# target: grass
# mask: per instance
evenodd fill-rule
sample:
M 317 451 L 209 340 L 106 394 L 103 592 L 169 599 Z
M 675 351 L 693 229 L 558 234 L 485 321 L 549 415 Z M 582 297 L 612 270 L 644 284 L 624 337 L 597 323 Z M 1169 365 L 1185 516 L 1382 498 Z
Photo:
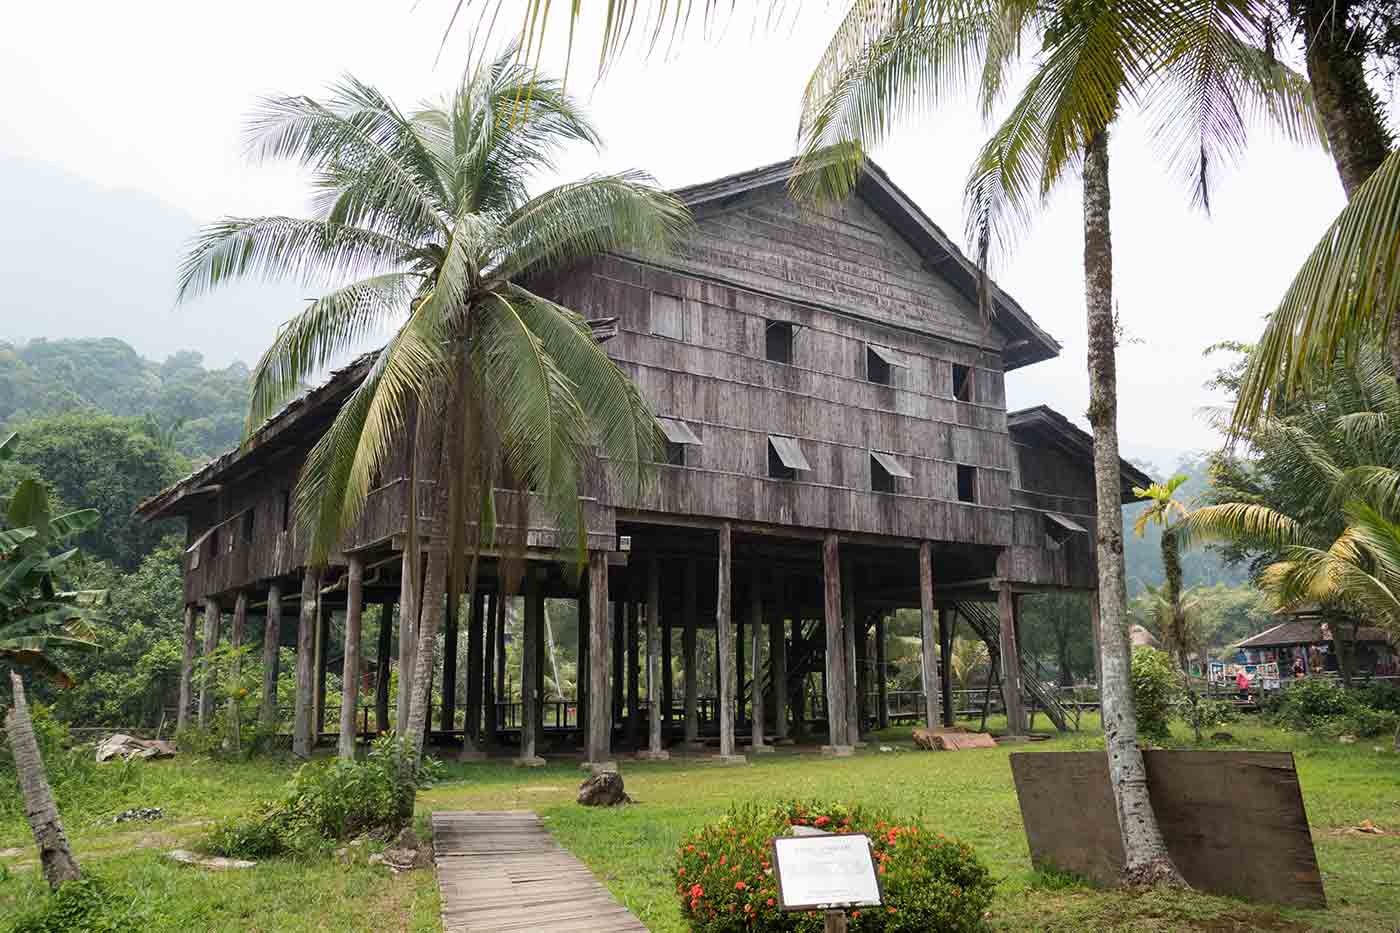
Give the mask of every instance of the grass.
M 909 751 L 906 730 L 893 730 L 882 739 L 900 750 L 883 754 L 873 747 L 843 761 L 780 752 L 742 768 L 695 759 L 655 763 L 623 762 L 624 777 L 637 806 L 595 811 L 573 803 L 580 774 L 573 760 L 552 760 L 547 768 L 522 772 L 503 762 L 449 764 L 447 779 L 420 798 L 419 817 L 434 809 L 533 809 L 541 815 L 562 844 L 578 856 L 655 932 L 684 930 L 672 892 L 671 858 L 679 836 L 724 813 L 734 803 L 808 796 L 841 799 L 918 816 L 926 826 L 972 843 L 1000 881 L 990 923 L 1000 929 L 1089 930 L 1395 930 L 1400 906 L 1400 835 L 1377 836 L 1337 832 L 1367 819 L 1390 831 L 1400 830 L 1400 760 L 1385 741 L 1340 745 L 1247 724 L 1235 725 L 1236 747 L 1292 750 L 1295 756 L 1330 903 L 1327 911 L 1282 909 L 1190 893 L 1135 895 L 1093 890 L 1070 878 L 1032 872 L 1004 748 L 939 755 Z M 272 761 L 233 764 L 188 758 L 136 764 L 121 772 L 104 769 L 101 783 L 66 805 L 65 824 L 84 869 L 134 892 L 132 912 L 142 930 L 374 930 L 437 930 L 439 906 L 434 878 L 427 871 L 394 876 L 357 854 L 350 862 L 330 857 L 267 860 L 251 871 L 216 873 L 169 863 L 161 854 L 198 836 L 209 822 L 245 812 L 257 801 L 274 796 L 290 774 L 290 764 Z M 31 840 L 21 816 L 0 817 L 0 846 L 19 850 L 0 859 L 0 923 L 44 897 Z M 155 823 L 113 825 L 110 817 L 126 807 L 164 806 L 166 816 Z M 1101 740 L 1088 731 L 1032 746 L 1036 751 L 1101 748 Z

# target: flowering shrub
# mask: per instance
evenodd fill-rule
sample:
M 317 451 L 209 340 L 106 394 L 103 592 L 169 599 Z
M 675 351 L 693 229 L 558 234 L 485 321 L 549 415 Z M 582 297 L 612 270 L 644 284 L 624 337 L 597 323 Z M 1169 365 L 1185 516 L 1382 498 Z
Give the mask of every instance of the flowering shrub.
M 819 912 L 779 913 L 777 880 L 772 868 L 770 839 L 789 834 L 793 825 L 804 825 L 835 833 L 866 833 L 870 838 L 884 896 L 884 905 L 848 912 L 851 933 L 915 931 L 967 931 L 981 929 L 995 882 L 969 846 L 906 821 L 899 821 L 855 807 L 823 802 L 788 802 L 773 808 L 741 807 L 681 840 L 676 856 L 675 883 L 682 910 L 693 930 L 709 933 L 748 931 L 822 931 L 823 919 Z

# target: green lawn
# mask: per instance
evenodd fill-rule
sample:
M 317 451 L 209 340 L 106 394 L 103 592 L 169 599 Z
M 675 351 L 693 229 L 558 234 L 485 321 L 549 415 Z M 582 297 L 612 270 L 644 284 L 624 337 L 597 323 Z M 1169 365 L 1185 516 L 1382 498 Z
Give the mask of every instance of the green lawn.
M 684 930 L 672 895 L 670 861 L 678 836 L 723 813 L 732 803 L 802 796 L 835 798 L 919 816 L 926 826 L 972 843 L 1000 881 L 991 923 L 998 928 L 1083 930 L 1276 929 L 1395 930 L 1400 913 L 1400 835 L 1373 836 L 1333 832 L 1369 819 L 1387 830 L 1400 831 L 1400 760 L 1385 741 L 1342 746 L 1237 723 L 1238 747 L 1294 750 L 1331 907 L 1325 911 L 1284 910 L 1197 895 L 1131 896 L 1101 892 L 1032 873 L 1004 749 L 932 754 L 908 750 L 906 730 L 892 730 L 885 740 L 901 750 L 882 754 L 873 747 L 846 761 L 780 753 L 745 767 L 727 767 L 701 760 L 621 764 L 635 806 L 593 811 L 572 803 L 580 775 L 576 763 L 561 759 L 540 770 L 522 771 L 500 762 L 449 766 L 449 779 L 422 796 L 419 817 L 433 809 L 534 809 L 565 846 L 583 859 L 654 932 Z M 149 930 L 436 930 L 439 901 L 430 872 L 396 876 L 357 859 L 271 860 L 250 871 L 216 874 L 168 863 L 159 854 L 200 834 L 204 822 L 247 811 L 254 802 L 275 794 L 290 766 L 267 762 L 235 764 L 190 759 L 135 765 L 119 785 L 66 815 L 69 834 L 86 869 L 136 890 L 134 913 Z M 0 858 L 7 869 L 0 884 L 0 921 L 43 895 L 25 824 L 14 818 L 0 822 L 0 846 L 21 850 Z M 129 806 L 164 806 L 166 819 L 134 828 L 110 824 L 110 815 Z M 1096 748 L 1097 737 L 1081 734 L 1032 746 L 1033 751 Z

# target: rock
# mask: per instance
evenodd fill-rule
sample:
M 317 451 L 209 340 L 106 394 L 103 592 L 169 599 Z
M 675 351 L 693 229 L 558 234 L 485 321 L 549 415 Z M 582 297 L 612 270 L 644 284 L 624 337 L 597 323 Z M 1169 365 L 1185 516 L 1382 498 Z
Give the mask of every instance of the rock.
M 220 857 L 207 857 L 182 849 L 175 849 L 167 853 L 168 858 L 181 863 L 214 870 L 222 870 L 245 869 L 256 867 L 256 862 L 245 860 Z
M 96 753 L 96 762 L 102 763 L 117 757 L 127 760 L 134 758 L 146 759 L 172 757 L 176 754 L 177 748 L 169 742 L 154 740 L 144 740 L 125 734 L 118 733 L 109 737 L 98 746 Z
M 912 734 L 913 742 L 917 748 L 930 751 L 935 750 L 934 735 L 930 730 L 924 729 L 914 729 Z
M 587 778 L 581 783 L 577 799 L 578 803 L 585 806 L 613 806 L 632 801 L 625 792 L 623 780 L 617 771 L 605 771 Z
M 149 822 L 163 818 L 163 809 L 156 807 L 149 808 L 135 808 L 126 810 L 114 817 L 112 822 L 117 823 L 136 821 Z
M 882 753 L 886 753 L 895 751 L 894 747 L 886 745 L 879 746 L 879 751 Z
M 1339 742 L 1342 744 L 1355 744 L 1358 738 L 1354 735 L 1347 735 L 1343 735 L 1339 737 Z
M 1210 737 L 1212 741 L 1221 742 L 1230 742 L 1234 741 L 1234 736 L 1230 733 L 1226 731 L 1220 731 L 1212 734 Z

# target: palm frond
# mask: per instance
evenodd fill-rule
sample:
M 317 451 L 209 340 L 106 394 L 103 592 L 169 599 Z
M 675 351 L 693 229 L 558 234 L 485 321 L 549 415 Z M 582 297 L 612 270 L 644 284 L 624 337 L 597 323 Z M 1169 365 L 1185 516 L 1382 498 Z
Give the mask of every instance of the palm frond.
M 1177 524 L 1176 531 L 1182 548 L 1187 549 L 1210 542 L 1231 542 L 1273 551 L 1300 544 L 1307 540 L 1307 532 L 1294 518 L 1263 505 L 1244 503 L 1226 503 L 1204 506 L 1194 510 Z
M 1400 299 L 1400 152 L 1392 153 L 1350 199 L 1299 270 L 1278 308 L 1273 313 L 1250 359 L 1235 408 L 1232 427 L 1240 433 L 1257 423 L 1262 415 L 1308 389 L 1340 353 L 1350 360 L 1361 343 L 1369 339 L 1383 343 L 1389 334 Z

